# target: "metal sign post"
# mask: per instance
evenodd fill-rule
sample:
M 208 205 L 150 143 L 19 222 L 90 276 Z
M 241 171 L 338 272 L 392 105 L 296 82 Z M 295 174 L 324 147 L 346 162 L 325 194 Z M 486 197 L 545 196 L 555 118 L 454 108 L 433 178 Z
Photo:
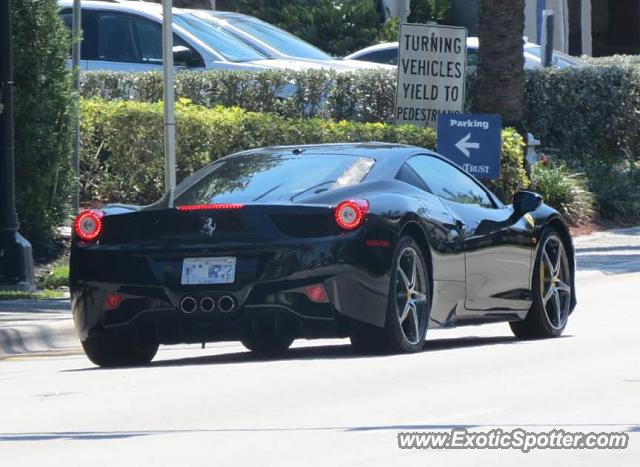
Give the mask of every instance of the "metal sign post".
M 549 67 L 553 62 L 554 40 L 554 14 L 553 10 L 543 10 L 542 27 L 541 54 L 542 67 Z
M 173 48 L 172 13 L 172 0 L 163 0 L 163 14 L 162 37 L 163 43 L 164 107 L 165 116 L 164 121 L 164 134 L 165 146 L 164 150 L 165 160 L 165 189 L 168 193 L 175 188 L 176 182 L 176 160 L 175 156 L 176 152 L 175 133 L 175 111 Z
M 71 164 L 74 176 L 74 182 L 71 199 L 74 213 L 79 212 L 80 202 L 79 187 L 80 165 L 79 161 L 80 145 L 80 108 L 79 104 L 80 98 L 80 72 L 81 50 L 81 0 L 74 0 L 73 5 L 72 40 L 72 70 L 74 97 L 74 136 L 72 157 Z

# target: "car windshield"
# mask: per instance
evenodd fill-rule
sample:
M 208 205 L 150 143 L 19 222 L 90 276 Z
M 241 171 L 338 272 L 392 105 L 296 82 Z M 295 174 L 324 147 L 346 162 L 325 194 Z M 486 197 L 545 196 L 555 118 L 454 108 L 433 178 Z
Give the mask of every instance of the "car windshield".
M 334 59 L 330 55 L 299 38 L 281 29 L 255 18 L 239 16 L 230 16 L 223 18 L 228 24 L 242 32 L 257 39 L 273 49 L 284 55 L 299 58 L 318 60 L 329 60 Z M 207 14 L 199 17 L 210 24 L 216 25 L 220 21 Z
M 233 62 L 243 62 L 257 60 L 263 60 L 269 57 L 230 34 L 217 25 L 202 21 L 193 14 L 174 14 L 174 22 L 185 29 L 222 56 L 227 60 Z
M 312 195 L 360 183 L 367 175 L 375 163 L 372 158 L 338 155 L 310 155 L 250 153 L 234 156 L 203 169 L 182 183 L 176 190 L 175 206 L 185 205 L 219 203 L 234 203 L 291 201 L 304 195 Z

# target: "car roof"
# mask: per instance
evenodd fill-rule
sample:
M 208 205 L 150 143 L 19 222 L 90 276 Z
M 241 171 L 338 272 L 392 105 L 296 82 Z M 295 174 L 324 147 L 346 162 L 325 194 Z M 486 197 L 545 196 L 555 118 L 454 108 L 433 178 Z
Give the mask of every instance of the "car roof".
M 374 52 L 376 51 L 389 50 L 399 47 L 399 42 L 385 42 L 373 45 L 359 50 L 351 55 L 353 55 Z M 467 37 L 467 47 L 474 48 L 478 48 L 479 41 L 477 37 Z
M 387 42 L 381 43 L 364 48 L 357 51 L 346 57 L 355 56 L 359 56 L 363 54 L 377 51 L 388 50 L 398 48 L 399 42 Z M 468 37 L 466 43 L 468 48 L 479 48 L 479 38 L 474 36 Z M 539 45 L 526 41 L 525 40 L 524 47 L 535 47 Z M 554 53 L 558 53 L 556 50 Z

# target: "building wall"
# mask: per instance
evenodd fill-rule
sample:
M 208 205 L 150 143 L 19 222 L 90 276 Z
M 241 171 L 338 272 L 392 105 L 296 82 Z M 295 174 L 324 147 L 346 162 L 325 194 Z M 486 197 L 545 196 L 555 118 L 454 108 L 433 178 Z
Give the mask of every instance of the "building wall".
M 534 42 L 537 43 L 539 39 L 538 22 L 538 8 L 539 0 L 526 0 L 525 5 L 525 29 L 524 34 L 530 42 Z
M 595 56 L 618 54 L 640 54 L 640 0 L 592 0 L 593 52 Z

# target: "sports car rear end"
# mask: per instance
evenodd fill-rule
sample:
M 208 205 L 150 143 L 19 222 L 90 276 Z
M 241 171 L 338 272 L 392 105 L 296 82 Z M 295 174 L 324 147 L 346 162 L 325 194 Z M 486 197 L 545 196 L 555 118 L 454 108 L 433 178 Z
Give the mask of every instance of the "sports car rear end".
M 82 340 L 121 334 L 132 335 L 139 339 L 163 344 L 243 339 L 262 330 L 298 337 L 338 336 L 347 334 L 349 317 L 378 323 L 385 310 L 389 278 L 387 272 L 392 234 L 381 226 L 366 200 L 349 198 L 350 190 L 364 179 L 376 161 L 372 159 L 342 155 L 305 155 L 286 150 L 284 154 L 263 153 L 234 156 L 202 170 L 154 206 L 142 207 L 113 205 L 80 214 L 76 222 L 72 248 L 70 277 L 75 323 Z M 360 317 L 363 309 L 371 312 Z

